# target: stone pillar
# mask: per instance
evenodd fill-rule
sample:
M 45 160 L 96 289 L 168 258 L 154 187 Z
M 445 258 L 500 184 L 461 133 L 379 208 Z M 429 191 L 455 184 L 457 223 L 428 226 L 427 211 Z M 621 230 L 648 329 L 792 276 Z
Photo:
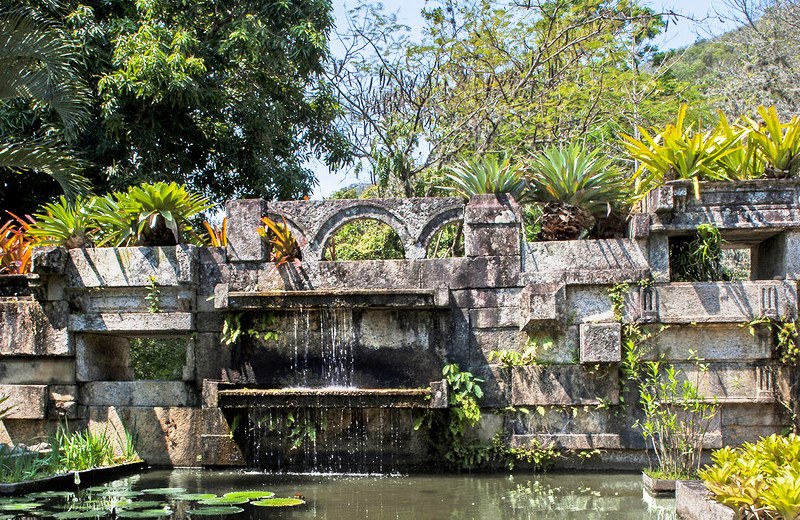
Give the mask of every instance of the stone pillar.
M 507 194 L 488 194 L 473 196 L 465 208 L 464 230 L 465 236 L 465 255 L 469 257 L 492 256 L 521 256 L 521 230 L 522 220 L 519 207 L 513 197 Z
M 226 208 L 228 220 L 228 235 L 227 257 L 229 262 L 263 262 L 268 260 L 266 244 L 257 233 L 257 229 L 261 224 L 260 220 L 266 212 L 266 202 L 262 199 L 244 199 L 227 201 Z

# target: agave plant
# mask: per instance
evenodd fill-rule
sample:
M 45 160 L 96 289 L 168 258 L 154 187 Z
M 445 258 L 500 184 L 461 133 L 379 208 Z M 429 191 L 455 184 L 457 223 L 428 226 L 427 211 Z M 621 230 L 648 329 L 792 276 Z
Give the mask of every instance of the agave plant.
M 568 240 L 582 237 L 594 226 L 597 217 L 609 215 L 614 207 L 622 204 L 628 197 L 628 186 L 620 169 L 608 158 L 600 156 L 598 150 L 588 151 L 578 144 L 564 147 L 552 147 L 535 156 L 529 166 L 528 187 L 522 201 L 542 204 L 541 237 L 546 240 Z
M 729 154 L 725 155 L 719 159 L 718 164 L 725 177 L 735 180 L 744 180 L 756 178 L 763 174 L 765 167 L 763 156 L 752 136 L 753 130 L 751 126 L 743 125 L 738 122 L 730 124 L 723 112 L 718 111 L 719 121 L 717 128 L 718 139 L 722 142 L 732 142 L 737 143 Z
M 642 127 L 637 127 L 643 138 L 639 139 L 626 134 L 621 135 L 623 144 L 629 156 L 640 165 L 634 174 L 636 193 L 641 196 L 665 181 L 680 179 L 691 180 L 694 186 L 695 197 L 699 198 L 699 181 L 704 180 L 724 180 L 728 178 L 720 163 L 725 157 L 736 152 L 741 145 L 738 140 L 729 140 L 720 135 L 720 128 L 705 132 L 695 131 L 692 124 L 686 125 L 687 105 L 681 104 L 675 125 L 669 124 L 661 131 L 655 130 L 652 135 Z
M 33 246 L 34 242 L 28 232 L 34 220 L 29 216 L 27 221 L 13 214 L 9 213 L 13 218 L 5 222 L 0 228 L 0 274 L 24 274 L 30 272 Z
M 795 176 L 800 172 L 800 118 L 794 115 L 788 123 L 781 123 L 774 105 L 769 107 L 759 106 L 757 111 L 764 123 L 760 123 L 748 118 L 744 118 L 752 128 L 750 138 L 763 156 L 768 165 L 765 172 L 768 177 L 779 178 Z
M 69 249 L 90 247 L 94 245 L 92 237 L 97 230 L 97 226 L 92 209 L 95 200 L 79 197 L 73 202 L 69 201 L 62 195 L 57 202 L 44 204 L 35 216 L 35 223 L 31 225 L 28 231 L 31 236 L 39 239 L 36 245 L 51 246 L 62 246 Z
M 115 245 L 166 246 L 182 243 L 185 230 L 191 228 L 189 219 L 206 210 L 212 206 L 207 199 L 198 194 L 190 193 L 186 188 L 175 183 L 158 182 L 153 184 L 145 183 L 129 188 L 127 192 L 116 192 L 99 199 L 96 205 L 97 217 L 105 236 L 101 244 L 111 242 Z
M 441 188 L 450 191 L 454 191 L 467 198 L 480 194 L 507 193 L 518 199 L 522 196 L 526 186 L 525 180 L 518 165 L 512 164 L 509 158 L 500 159 L 495 155 L 487 155 L 475 160 L 469 160 L 458 166 L 451 167 L 444 173 L 445 178 L 451 182 L 453 186 L 442 186 Z
M 257 230 L 260 236 L 269 242 L 270 246 L 270 261 L 275 262 L 276 267 L 286 264 L 290 262 L 298 266 L 302 259 L 302 253 L 299 244 L 287 224 L 285 217 L 282 217 L 282 223 L 277 223 L 269 217 L 263 217 L 261 220 L 263 224 Z

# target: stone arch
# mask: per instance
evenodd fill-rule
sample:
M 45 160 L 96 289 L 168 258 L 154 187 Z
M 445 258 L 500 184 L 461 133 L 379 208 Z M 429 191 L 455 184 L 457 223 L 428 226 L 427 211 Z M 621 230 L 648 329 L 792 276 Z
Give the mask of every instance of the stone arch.
M 441 229 L 450 224 L 464 220 L 464 210 L 461 206 L 447 209 L 433 216 L 425 225 L 416 240 L 416 245 L 425 255 L 430 241 L 436 234 Z
M 310 252 L 316 260 L 323 260 L 325 248 L 333 235 L 344 225 L 351 222 L 364 219 L 372 219 L 384 223 L 394 230 L 400 238 L 406 258 L 408 258 L 410 249 L 414 249 L 414 243 L 412 238 L 401 218 L 393 212 L 386 208 L 368 203 L 350 206 L 337 211 L 327 218 L 319 228 L 313 240 L 309 245 Z

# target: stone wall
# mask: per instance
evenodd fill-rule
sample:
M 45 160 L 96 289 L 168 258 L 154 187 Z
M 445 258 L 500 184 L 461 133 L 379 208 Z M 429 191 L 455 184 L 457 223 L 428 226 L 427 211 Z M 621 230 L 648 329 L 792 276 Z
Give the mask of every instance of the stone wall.
M 523 243 L 518 204 L 504 196 L 478 196 L 466 204 L 460 199 L 348 200 L 267 203 L 260 200 L 230 201 L 227 249 L 197 247 L 41 250 L 35 256 L 35 275 L 0 279 L 0 394 L 8 395 L 15 409 L 3 422 L 2 441 L 29 443 L 63 421 L 119 431 L 122 425 L 138 433 L 141 453 L 150 463 L 183 466 L 241 464 L 244 458 L 230 431 L 230 416 L 216 405 L 219 384 L 271 387 L 322 385 L 337 381 L 370 388 L 418 388 L 440 378 L 443 364 L 454 362 L 484 379 L 486 419 L 476 435 L 488 437 L 501 430 L 518 448 L 541 442 L 567 448 L 605 450 L 597 465 L 620 468 L 641 465 L 642 437 L 632 426 L 638 416 L 634 397 L 621 381 L 622 333 L 608 293 L 613 286 L 627 282 L 621 321 L 667 327 L 654 340 L 650 356 L 672 362 L 722 405 L 706 443 L 710 448 L 754 439 L 787 426 L 790 373 L 777 362 L 774 337 L 763 325 L 752 332 L 742 324 L 765 317 L 779 322 L 797 320 L 797 240 L 800 224 L 797 181 L 758 181 L 750 183 L 703 184 L 697 201 L 688 185 L 677 182 L 653 191 L 630 223 L 629 239 Z M 751 280 L 713 283 L 673 283 L 669 276 L 668 242 L 707 222 L 717 225 L 731 245 L 751 250 Z M 360 218 L 376 219 L 392 227 L 401 239 L 406 259 L 354 262 L 323 262 L 323 251 L 338 227 Z M 134 381 L 129 362 L 129 339 L 136 337 L 180 337 L 187 341 L 186 361 L 180 381 Z M 285 219 L 302 246 L 303 264 L 274 266 L 256 229 L 264 215 Z M 427 244 L 440 228 L 454 222 L 464 222 L 465 257 L 425 259 Z M 487 359 L 492 350 L 523 350 L 536 344 L 542 366 L 504 367 Z M 245 334 L 232 345 L 223 344 L 222 330 L 234 316 Z M 510 407 L 536 409 L 531 415 L 491 414 Z M 710 370 L 700 373 L 691 359 L 700 356 Z M 155 290 L 159 308 L 151 306 Z

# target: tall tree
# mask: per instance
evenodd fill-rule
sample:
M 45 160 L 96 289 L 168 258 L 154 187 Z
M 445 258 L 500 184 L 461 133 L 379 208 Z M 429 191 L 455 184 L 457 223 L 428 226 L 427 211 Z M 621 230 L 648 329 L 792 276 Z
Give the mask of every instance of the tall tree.
M 662 73 L 649 66 L 654 50 L 650 40 L 665 27 L 664 17 L 629 0 L 550 0 L 503 5 L 483 0 L 443 0 L 425 10 L 426 36 L 422 44 L 410 45 L 396 21 L 367 3 L 354 11 L 348 32 L 341 37 L 347 52 L 332 70 L 342 105 L 347 109 L 355 150 L 382 183 L 392 178 L 402 194 L 419 193 L 420 180 L 446 163 L 465 156 L 493 152 L 508 152 L 520 156 L 555 143 L 582 140 L 598 145 L 611 141 L 620 130 L 630 131 L 637 124 L 651 123 L 648 101 L 670 99 L 677 91 L 661 82 Z
M 73 0 L 64 18 L 76 48 L 81 52 L 94 94 L 91 124 L 79 136 L 78 151 L 93 167 L 86 171 L 98 191 L 121 187 L 147 180 L 169 180 L 187 184 L 218 201 L 231 197 L 250 196 L 287 199 L 308 195 L 316 180 L 305 162 L 312 157 L 320 157 L 331 166 L 345 161 L 350 147 L 332 124 L 340 109 L 321 75 L 328 55 L 327 35 L 332 23 L 329 0 L 316 0 Z M 48 116 L 33 108 L 17 115 L 25 122 L 22 129 L 32 133 Z
M 66 139 L 73 139 L 87 117 L 88 99 L 86 85 L 79 78 L 76 69 L 76 55 L 61 27 L 43 17 L 36 11 L 22 6 L 0 8 L 0 117 L 7 116 L 7 107 L 17 104 L 35 105 L 51 114 Z M 0 134 L 0 200 L 7 199 L 9 185 L 20 179 L 29 189 L 38 183 L 48 183 L 31 175 L 16 180 L 17 174 L 29 174 L 35 172 L 47 174 L 55 180 L 69 199 L 89 189 L 86 180 L 80 174 L 83 164 L 64 149 L 64 143 L 45 135 L 39 136 L 23 136 L 7 131 Z M 3 205 L 4 209 L 19 210 L 16 206 Z

